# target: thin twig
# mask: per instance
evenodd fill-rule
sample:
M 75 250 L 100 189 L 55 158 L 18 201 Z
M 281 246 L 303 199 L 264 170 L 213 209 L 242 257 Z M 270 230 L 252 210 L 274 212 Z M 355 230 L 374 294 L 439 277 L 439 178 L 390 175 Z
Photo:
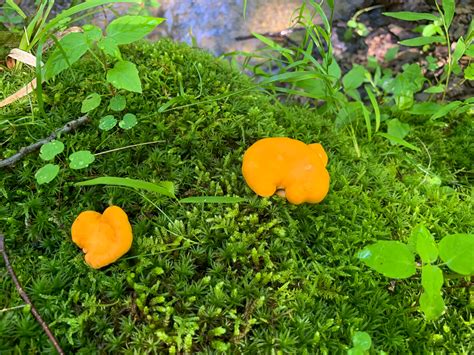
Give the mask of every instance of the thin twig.
M 43 145 L 55 139 L 59 135 L 63 133 L 68 133 L 74 130 L 78 127 L 88 122 L 89 118 L 87 116 L 83 116 L 75 120 L 69 122 L 61 128 L 52 133 L 50 136 L 26 147 L 21 148 L 16 154 L 6 159 L 0 161 L 0 168 L 10 166 L 14 164 L 28 154 L 39 149 Z
M 28 296 L 23 289 L 17 278 L 12 266 L 9 261 L 9 259 L 5 249 L 4 238 L 3 234 L 0 233 L 0 252 L 4 258 L 6 268 L 12 279 L 18 292 L 23 300 L 30 306 L 31 312 L 41 326 L 48 337 L 59 354 L 64 354 L 64 353 L 55 337 L 32 303 Z

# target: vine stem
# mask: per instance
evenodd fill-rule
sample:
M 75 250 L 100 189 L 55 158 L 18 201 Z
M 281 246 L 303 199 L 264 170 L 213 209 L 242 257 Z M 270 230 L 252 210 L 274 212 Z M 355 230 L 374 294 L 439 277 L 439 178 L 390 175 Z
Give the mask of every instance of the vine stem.
M 13 281 L 18 292 L 23 300 L 30 306 L 31 312 L 41 326 L 53 345 L 58 353 L 62 355 L 64 354 L 64 352 L 56 339 L 46 323 L 42 318 L 39 313 L 34 306 L 26 293 L 23 289 L 17 278 L 9 259 L 5 249 L 4 236 L 0 232 L 0 253 L 2 254 L 5 264 L 7 270 Z

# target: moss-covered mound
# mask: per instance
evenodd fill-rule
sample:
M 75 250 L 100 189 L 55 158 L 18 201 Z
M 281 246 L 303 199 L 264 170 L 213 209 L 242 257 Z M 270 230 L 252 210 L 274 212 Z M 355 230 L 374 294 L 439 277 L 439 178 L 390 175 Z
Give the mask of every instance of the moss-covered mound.
M 283 106 L 254 88 L 252 83 L 228 65 L 199 50 L 165 41 L 150 45 L 145 44 L 125 50 L 125 56 L 138 64 L 144 89 L 143 95 L 126 93 L 127 112 L 136 114 L 139 122 L 132 130 L 99 131 L 98 120 L 111 111 L 106 107 L 111 94 L 103 82 L 104 74 L 99 64 L 89 59 L 81 62 L 45 86 L 46 118 L 39 118 L 34 98 L 20 102 L 1 111 L 0 127 L 1 157 L 50 134 L 54 129 L 80 116 L 81 102 L 92 91 L 103 95 L 103 104 L 91 114 L 92 122 L 74 133 L 60 138 L 67 147 L 57 160 L 64 168 L 52 183 L 38 186 L 33 175 L 45 163 L 33 152 L 14 167 L 0 170 L 0 225 L 12 263 L 24 287 L 67 353 L 123 352 L 139 353 L 231 351 L 236 352 L 340 353 L 351 346 L 351 336 L 357 330 L 369 332 L 375 349 L 392 353 L 467 352 L 472 350 L 470 323 L 472 319 L 469 292 L 463 279 L 447 280 L 443 294 L 448 309 L 439 320 L 427 323 L 416 305 L 421 291 L 419 277 L 393 282 L 362 265 L 355 256 L 357 251 L 376 240 L 406 240 L 417 223 L 424 223 L 438 240 L 449 233 L 473 231 L 473 207 L 468 175 L 473 152 L 473 124 L 468 118 L 453 118 L 442 127 L 413 120 L 409 139 L 424 149 L 414 153 L 378 137 L 368 143 L 362 127 L 357 131 L 362 158 L 357 159 L 350 136 L 334 130 L 333 117 L 320 117 L 314 109 Z M 293 206 L 280 197 L 259 198 L 247 187 L 240 173 L 242 153 L 260 137 L 284 135 L 309 142 L 322 142 L 329 155 L 330 193 L 321 204 Z M 81 210 L 103 211 L 110 204 L 121 206 L 129 215 L 135 236 L 130 252 L 114 264 L 97 272 L 84 264 L 82 252 L 71 241 L 70 226 Z M 177 184 L 177 196 L 222 195 L 249 197 L 249 202 L 232 205 L 189 205 L 149 193 L 114 187 L 75 187 L 73 183 L 97 176 L 120 176 L 150 181 L 169 180 Z M 44 352 L 53 348 L 32 316 L 20 309 L 0 310 L 0 352 Z M 77 150 L 90 150 L 95 153 L 153 140 L 158 142 L 103 154 L 86 170 L 69 170 L 66 156 Z M 12 308 L 23 303 L 5 269 L 0 269 L 0 308 Z M 12 92 L 29 74 L 0 72 L 2 96 Z M 175 103 L 161 113 L 157 110 L 174 98 Z

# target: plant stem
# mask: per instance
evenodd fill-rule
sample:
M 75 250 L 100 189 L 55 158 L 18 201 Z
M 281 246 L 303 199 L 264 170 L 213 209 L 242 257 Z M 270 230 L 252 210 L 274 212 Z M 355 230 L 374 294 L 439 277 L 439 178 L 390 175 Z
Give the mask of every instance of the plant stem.
M 443 22 L 443 28 L 445 35 L 445 36 L 447 43 L 448 56 L 448 60 L 447 64 L 448 68 L 445 85 L 445 89 L 442 96 L 442 101 L 444 101 L 448 89 L 450 77 L 452 69 L 452 56 L 451 43 L 449 35 L 449 30 L 446 24 L 444 13 L 441 10 L 436 0 L 435 3 L 438 11 L 442 18 Z
M 53 345 L 58 353 L 62 355 L 64 353 L 55 337 L 32 303 L 25 291 L 23 289 L 17 278 L 9 259 L 5 249 L 4 238 L 3 234 L 0 233 L 0 253 L 2 254 L 7 270 L 11 277 L 14 283 L 17 290 L 21 297 L 31 308 L 31 312 L 41 326 Z
M 126 146 L 113 149 L 97 153 L 93 154 L 96 156 L 102 155 L 126 149 L 140 146 L 153 144 L 166 142 L 163 140 L 160 140 L 156 141 L 141 143 Z

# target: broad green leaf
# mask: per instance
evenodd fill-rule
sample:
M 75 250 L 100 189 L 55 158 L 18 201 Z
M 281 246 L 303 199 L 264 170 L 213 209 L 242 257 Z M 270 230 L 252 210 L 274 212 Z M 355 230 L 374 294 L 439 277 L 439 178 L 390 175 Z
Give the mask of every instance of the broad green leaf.
M 418 37 L 410 39 L 400 41 L 399 43 L 402 45 L 415 47 L 433 43 L 444 43 L 445 39 L 441 36 L 431 36 L 429 37 Z
M 464 72 L 464 76 L 466 80 L 474 80 L 474 63 L 472 63 L 467 67 L 465 68 Z
M 180 199 L 179 202 L 186 203 L 214 203 L 218 204 L 227 203 L 237 203 L 244 202 L 247 200 L 244 198 L 239 197 L 217 196 L 198 196 L 194 197 L 191 197 Z
M 442 105 L 438 104 L 434 102 L 424 102 L 420 103 L 417 103 L 407 112 L 414 115 L 432 115 L 438 111 Z
M 435 113 L 430 117 L 430 120 L 434 120 L 445 116 L 452 111 L 460 106 L 463 103 L 460 101 L 453 101 L 448 104 L 442 107 Z
M 371 348 L 372 342 L 371 338 L 369 334 L 365 332 L 358 331 L 356 332 L 355 332 L 352 338 L 352 340 L 354 347 L 358 347 L 362 349 L 367 351 Z
M 456 45 L 455 49 L 452 55 L 452 59 L 453 63 L 457 63 L 465 53 L 466 47 L 463 37 L 460 37 L 457 42 Z
M 82 101 L 81 112 L 82 113 L 86 113 L 90 111 L 91 111 L 99 106 L 101 102 L 101 96 L 97 93 L 93 93 L 89 95 Z
M 409 249 L 406 244 L 396 241 L 379 241 L 376 243 L 368 246 L 358 252 L 357 257 L 368 266 L 387 277 L 400 279 L 409 277 L 415 274 L 416 270 L 415 265 L 415 258 L 413 253 Z
M 104 131 L 108 131 L 115 127 L 115 126 L 117 123 L 117 119 L 112 115 L 107 115 L 103 117 L 102 117 L 99 122 L 99 129 L 103 130 Z
M 365 355 L 368 353 L 365 350 L 360 347 L 353 346 L 355 347 L 348 349 L 347 354 L 348 355 Z
M 336 58 L 333 57 L 331 63 L 328 67 L 328 74 L 332 76 L 337 79 L 340 79 L 342 73 L 340 67 L 337 62 Z
M 442 270 L 437 266 L 429 264 L 422 267 L 421 280 L 422 285 L 425 293 L 431 294 L 440 294 L 441 290 L 444 280 Z
M 436 85 L 438 86 L 433 86 L 428 88 L 425 90 L 423 91 L 426 93 L 442 93 L 444 91 L 445 87 L 442 85 Z
M 57 175 L 60 169 L 61 168 L 57 165 L 53 164 L 47 164 L 38 170 L 35 175 L 35 178 L 38 184 L 43 184 L 51 182 Z
M 80 32 L 74 32 L 76 33 L 71 33 L 63 37 L 59 42 L 62 48 L 55 48 L 51 55 L 49 56 L 44 68 L 44 79 L 48 80 L 60 73 L 81 58 L 88 50 L 88 45 L 84 34 Z
M 102 30 L 98 27 L 94 25 L 89 24 L 85 24 L 82 28 L 84 32 L 86 39 L 89 44 L 91 44 L 98 41 L 102 38 Z
M 399 46 L 395 46 L 390 48 L 389 48 L 386 53 L 384 57 L 384 60 L 388 62 L 389 62 L 395 59 L 397 56 L 399 50 Z
M 168 181 L 162 181 L 157 183 L 153 183 L 140 180 L 126 178 L 116 177 L 100 177 L 93 179 L 89 180 L 80 182 L 75 184 L 75 186 L 82 186 L 105 185 L 118 186 L 129 187 L 148 191 L 158 193 L 164 195 L 168 197 L 175 198 L 175 192 L 173 183 Z
M 100 40 L 97 45 L 105 54 L 110 56 L 119 60 L 122 60 L 122 56 L 119 48 L 117 43 L 116 43 L 114 39 L 107 37 L 105 37 Z
M 125 109 L 126 105 L 126 99 L 124 96 L 120 95 L 115 95 L 110 101 L 108 108 L 114 111 L 121 111 Z
M 111 84 L 118 89 L 123 89 L 128 90 L 133 92 L 142 93 L 142 88 L 137 68 L 136 68 L 135 64 L 128 61 L 120 61 L 115 64 L 114 68 L 107 70 L 107 81 Z
M 362 85 L 366 78 L 365 74 L 366 74 L 367 70 L 363 67 L 359 65 L 354 65 L 352 69 L 347 73 L 344 76 L 342 80 L 344 88 L 347 91 L 354 89 L 356 89 Z
M 439 19 L 440 18 L 430 13 L 426 13 L 406 12 L 384 12 L 383 15 L 402 20 L 409 21 L 417 21 L 422 20 L 435 21 Z
M 154 30 L 156 27 L 166 19 L 146 16 L 123 16 L 114 20 L 107 26 L 106 30 L 107 38 L 113 39 L 117 45 L 128 44 L 141 39 Z
M 387 122 L 387 133 L 391 136 L 392 136 L 396 137 L 400 139 L 404 139 L 408 134 L 410 130 L 410 127 L 408 123 L 403 123 L 401 122 L 397 119 L 392 119 L 388 121 Z
M 417 147 L 404 140 L 386 133 L 379 132 L 377 135 L 381 136 L 390 140 L 390 142 L 393 142 L 399 145 L 401 145 L 409 149 L 416 151 L 420 151 L 421 150 Z
M 95 160 L 95 156 L 89 151 L 85 150 L 81 151 L 79 151 L 74 153 L 69 156 L 70 164 L 69 162 L 69 167 L 72 169 L 82 169 L 87 167 Z
M 465 51 L 465 55 L 470 56 L 468 57 L 474 58 L 474 44 L 470 44 L 472 45 L 469 45 L 469 47 L 467 47 Z
M 442 7 L 443 9 L 445 22 L 447 27 L 449 28 L 452 22 L 454 16 L 455 10 L 455 0 L 442 0 Z
M 138 122 L 135 115 L 130 113 L 126 113 L 123 118 L 119 123 L 119 127 L 126 130 L 133 128 Z
M 64 151 L 64 145 L 61 141 L 55 140 L 53 140 L 43 145 L 40 150 L 40 158 L 44 160 L 50 160 L 54 159 L 54 157 Z
M 439 294 L 429 294 L 425 292 L 421 294 L 419 301 L 421 311 L 425 314 L 426 319 L 429 321 L 434 320 L 440 317 L 443 313 L 445 308 L 445 304 L 441 295 Z
M 451 270 L 463 275 L 474 275 L 474 234 L 453 234 L 445 237 L 440 241 L 438 246 L 440 258 L 444 261 Z
M 424 225 L 418 225 L 413 229 L 410 237 L 409 246 L 412 251 L 413 246 L 418 256 L 419 254 L 424 264 L 428 264 L 434 262 L 438 257 L 438 249 L 435 241 L 432 235 Z

